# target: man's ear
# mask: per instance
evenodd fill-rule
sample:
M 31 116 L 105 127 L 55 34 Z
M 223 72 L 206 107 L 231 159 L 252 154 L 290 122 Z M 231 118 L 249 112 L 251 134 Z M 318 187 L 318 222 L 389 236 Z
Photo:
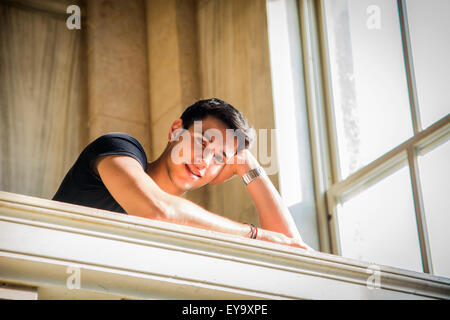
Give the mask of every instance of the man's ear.
M 179 118 L 173 122 L 169 130 L 168 138 L 170 142 L 173 141 L 177 140 L 179 136 L 179 134 L 177 134 L 177 130 L 182 129 L 183 129 L 183 122 L 181 118 Z

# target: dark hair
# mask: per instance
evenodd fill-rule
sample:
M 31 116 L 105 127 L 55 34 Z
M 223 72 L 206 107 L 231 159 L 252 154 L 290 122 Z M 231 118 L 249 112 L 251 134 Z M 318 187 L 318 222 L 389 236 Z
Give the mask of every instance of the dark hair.
M 243 139 L 238 139 L 239 142 L 237 151 L 250 147 L 254 139 L 255 133 L 253 127 L 249 126 L 248 122 L 239 110 L 238 110 L 231 105 L 217 98 L 210 98 L 212 99 L 200 100 L 185 109 L 180 118 L 183 120 L 183 128 L 187 130 L 193 125 L 195 120 L 202 120 L 208 116 L 212 116 L 222 121 L 228 128 L 235 130 L 235 136 L 243 136 Z M 242 140 L 244 141 L 244 145 L 242 145 Z

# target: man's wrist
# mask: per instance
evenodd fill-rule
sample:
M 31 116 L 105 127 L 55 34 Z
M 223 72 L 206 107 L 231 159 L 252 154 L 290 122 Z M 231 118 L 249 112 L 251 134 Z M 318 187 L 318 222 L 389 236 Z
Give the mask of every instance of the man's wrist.
M 258 234 L 258 226 L 257 228 L 254 224 L 248 223 L 244 223 L 250 227 L 250 231 L 248 235 L 249 238 L 256 239 Z
M 241 178 L 247 173 L 251 170 L 256 168 L 260 166 L 258 162 L 255 158 L 250 152 L 249 150 L 245 150 L 245 156 L 246 158 L 244 163 L 237 163 L 236 166 L 236 174 L 240 176 Z
M 254 232 L 253 227 L 252 228 L 251 224 L 247 223 L 242 223 L 244 229 L 244 233 L 242 234 L 240 234 L 247 238 L 251 238 L 251 237 Z
M 246 164 L 242 164 L 238 165 L 237 173 L 241 178 L 248 172 L 253 169 L 248 163 L 244 163 Z

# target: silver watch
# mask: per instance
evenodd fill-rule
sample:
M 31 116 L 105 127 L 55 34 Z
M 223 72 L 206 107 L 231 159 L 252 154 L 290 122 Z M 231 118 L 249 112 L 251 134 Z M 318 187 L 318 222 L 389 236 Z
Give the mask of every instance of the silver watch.
M 252 181 L 259 176 L 265 174 L 264 170 L 262 167 L 258 167 L 256 168 L 251 170 L 246 173 L 242 176 L 242 179 L 246 187 L 251 181 Z

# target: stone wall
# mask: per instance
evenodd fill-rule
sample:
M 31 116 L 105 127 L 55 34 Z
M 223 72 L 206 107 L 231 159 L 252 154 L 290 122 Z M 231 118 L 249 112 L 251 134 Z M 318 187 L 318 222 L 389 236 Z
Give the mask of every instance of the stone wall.
M 241 110 L 255 128 L 274 128 L 265 1 L 255 0 L 144 0 L 119 1 L 109 0 L 87 1 L 82 10 L 81 30 L 68 30 L 65 25 L 67 1 L 49 0 L 39 2 L 32 0 L 10 0 L 0 3 L 1 25 L 0 85 L 1 127 L 0 148 L 1 152 L 0 189 L 7 191 L 49 198 L 53 195 L 63 177 L 85 145 L 103 133 L 117 131 L 129 133 L 142 143 L 150 161 L 155 160 L 166 147 L 170 124 L 180 116 L 185 108 L 199 99 L 215 97 L 225 100 Z M 236 176 L 234 180 L 212 187 L 207 186 L 185 194 L 187 198 L 217 213 L 239 221 L 258 223 L 256 210 L 240 179 Z M 274 174 L 271 178 L 277 187 L 278 178 Z
M 200 75 L 202 97 L 218 97 L 230 103 L 243 113 L 257 132 L 261 129 L 273 129 L 274 125 L 270 65 L 265 1 L 255 0 L 199 0 L 197 9 L 198 19 Z M 208 208 L 237 221 L 258 223 L 258 215 L 250 197 L 239 177 L 217 186 L 207 187 L 209 193 Z M 277 174 L 269 177 L 277 188 L 278 184 Z
M 89 111 L 88 115 L 89 139 L 92 140 L 104 133 L 115 131 L 125 132 L 138 139 L 148 154 L 150 149 L 150 131 L 147 53 L 145 4 L 143 0 L 121 1 L 101 0 L 103 1 L 87 1 L 87 59 L 88 65 L 88 101 Z
M 6 1 L 0 1 L 0 190 L 47 198 L 53 196 L 63 177 L 88 140 L 87 131 L 87 120 L 85 54 L 83 35 L 79 30 L 68 30 L 65 22 L 67 15 L 65 11 L 68 5 L 80 3 L 76 1 Z

